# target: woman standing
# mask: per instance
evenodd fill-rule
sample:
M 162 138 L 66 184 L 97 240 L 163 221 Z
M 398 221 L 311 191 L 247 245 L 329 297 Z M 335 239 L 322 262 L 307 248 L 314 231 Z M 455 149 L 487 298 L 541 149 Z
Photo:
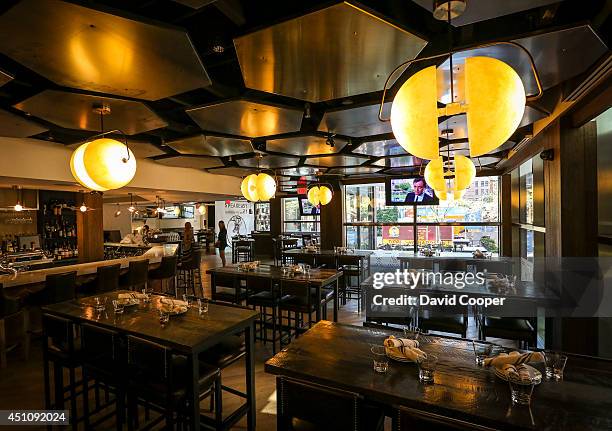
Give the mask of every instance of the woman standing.
M 222 262 L 222 266 L 226 265 L 225 253 L 225 249 L 227 246 L 227 232 L 224 221 L 219 221 L 218 226 L 219 224 L 219 231 L 217 243 L 217 247 L 219 248 L 219 255 Z

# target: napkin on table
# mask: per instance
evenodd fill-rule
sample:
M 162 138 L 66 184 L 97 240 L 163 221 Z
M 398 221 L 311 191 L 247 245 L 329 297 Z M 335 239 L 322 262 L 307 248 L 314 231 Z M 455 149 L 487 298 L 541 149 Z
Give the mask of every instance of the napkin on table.
M 118 299 L 141 299 L 146 298 L 146 295 L 136 292 L 132 292 L 128 293 L 119 293 L 118 295 Z
M 527 363 L 532 362 L 540 362 L 544 361 L 544 355 L 540 352 L 533 352 L 521 353 L 517 351 L 513 351 L 509 353 L 501 353 L 498 355 L 493 357 L 487 358 L 483 361 L 485 366 L 494 366 L 499 368 L 503 365 L 507 364 L 518 365 Z
M 499 369 L 503 375 L 505 375 L 508 379 L 511 375 L 523 382 L 530 382 L 532 379 L 531 374 L 526 366 L 523 364 L 516 366 L 512 364 L 503 364 Z
M 185 301 L 169 298 L 164 297 L 160 299 L 160 302 L 163 304 L 168 304 L 174 307 L 175 306 L 188 306 L 188 303 Z
M 416 340 L 404 338 L 398 338 L 391 336 L 384 340 L 384 345 L 391 348 L 396 347 L 407 347 L 414 348 L 419 347 L 419 342 Z
M 414 340 L 406 339 L 399 339 L 392 336 L 384 340 L 384 344 L 388 352 L 392 355 L 406 358 L 414 362 L 422 358 L 427 357 L 427 354 L 418 348 L 418 341 Z

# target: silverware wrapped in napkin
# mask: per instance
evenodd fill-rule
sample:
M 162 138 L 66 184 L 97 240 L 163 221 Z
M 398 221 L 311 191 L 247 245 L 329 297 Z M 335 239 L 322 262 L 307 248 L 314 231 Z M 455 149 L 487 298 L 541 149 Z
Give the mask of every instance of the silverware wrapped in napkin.
M 119 293 L 117 298 L 121 300 L 126 299 L 142 299 L 146 298 L 146 295 L 138 292 L 131 292 L 127 293 Z
M 402 357 L 414 362 L 422 358 L 426 358 L 427 354 L 418 348 L 418 341 L 414 340 L 397 338 L 390 336 L 384 342 L 387 354 L 391 356 Z
M 498 370 L 507 378 L 511 377 L 516 380 L 519 380 L 525 382 L 529 382 L 532 380 L 532 376 L 528 368 L 523 364 L 516 366 L 512 364 L 503 364 Z
M 492 366 L 500 368 L 504 365 L 509 364 L 514 365 L 518 365 L 527 363 L 532 362 L 544 362 L 544 355 L 540 352 L 533 352 L 521 353 L 517 351 L 513 351 L 509 353 L 501 353 L 498 355 L 493 357 L 487 358 L 483 361 L 485 366 Z
M 391 336 L 384 340 L 384 344 L 386 347 L 395 348 L 403 347 L 414 348 L 418 348 L 420 343 L 416 340 L 404 338 L 398 338 Z

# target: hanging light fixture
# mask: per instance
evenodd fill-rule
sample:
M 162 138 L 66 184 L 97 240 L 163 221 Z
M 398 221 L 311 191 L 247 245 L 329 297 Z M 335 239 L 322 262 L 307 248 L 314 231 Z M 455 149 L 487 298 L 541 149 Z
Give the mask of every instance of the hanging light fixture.
M 409 153 L 420 158 L 431 160 L 437 159 L 439 155 L 439 117 L 450 117 L 461 114 L 466 114 L 468 140 L 471 157 L 477 157 L 493 150 L 508 140 L 517 128 L 523 116 L 526 101 L 539 99 L 543 92 L 534 60 L 528 50 L 516 42 L 496 42 L 469 48 L 470 50 L 504 44 L 519 48 L 528 58 L 538 93 L 527 98 L 522 81 L 512 67 L 498 59 L 479 56 L 466 58 L 463 67 L 454 68 L 452 55 L 469 50 L 452 50 L 452 38 L 448 53 L 410 60 L 401 64 L 389 75 L 383 89 L 383 94 L 378 116 L 381 121 L 391 121 L 392 130 L 399 144 Z M 404 71 L 413 63 L 435 60 L 449 56 L 449 70 L 450 98 L 444 107 L 438 109 L 438 104 L 443 98 L 445 71 L 430 66 L 412 75 L 399 89 L 393 101 L 389 119 L 383 119 L 382 112 L 388 84 L 400 70 Z M 440 20 L 440 13 L 445 12 L 452 36 L 451 18 L 460 15 L 465 8 L 465 2 L 456 0 L 436 1 L 435 10 Z M 460 91 L 455 92 L 455 85 L 460 85 Z M 461 72 L 455 76 L 457 69 Z
M 101 192 L 120 188 L 128 184 L 134 177 L 136 170 L 136 160 L 128 145 L 126 138 L 124 143 L 104 137 L 111 133 L 121 132 L 116 130 L 104 133 L 103 120 L 104 116 L 110 114 L 110 108 L 107 104 L 94 105 L 94 111 L 100 115 L 102 133 L 95 136 L 94 140 L 83 143 L 73 153 L 70 161 L 70 165 L 73 176 L 80 184 L 89 189 Z
M 425 169 L 424 174 L 425 179 L 428 185 L 436 191 L 440 193 L 463 191 L 469 187 L 476 175 L 476 169 L 472 161 L 467 157 L 460 155 L 454 155 L 452 164 L 449 157 L 446 162 L 442 156 L 429 162 Z M 440 197 L 441 200 L 447 200 Z
M 308 201 L 314 206 L 323 205 L 327 205 L 332 200 L 333 196 L 332 185 L 320 184 L 317 183 L 316 185 L 310 187 L 307 194 Z
M 198 206 L 198 213 L 203 216 L 204 215 L 206 214 L 206 206 L 202 203 L 201 202 Z
M 23 203 L 22 205 L 21 187 L 17 186 L 12 187 L 16 192 L 17 196 L 16 203 L 14 207 L 15 212 L 20 212 L 24 210 Z
M 268 174 L 263 172 L 260 172 L 256 174 L 251 174 L 244 178 L 241 184 L 241 191 L 243 196 L 248 200 L 252 202 L 267 201 L 275 196 L 277 186 L 274 178 Z M 258 170 L 262 154 L 257 154 L 258 161 Z
M 177 217 L 179 217 L 181 212 L 180 205 L 179 207 L 178 205 L 174 207 L 174 215 Z
M 120 208 L 119 203 L 117 203 L 116 206 L 116 212 L 114 213 L 114 217 L 116 217 L 120 216 L 122 212 Z
M 128 207 L 128 211 L 131 213 L 135 213 L 136 211 L 136 207 L 134 206 L 133 199 L 133 195 L 132 193 L 128 193 L 130 197 L 130 206 Z

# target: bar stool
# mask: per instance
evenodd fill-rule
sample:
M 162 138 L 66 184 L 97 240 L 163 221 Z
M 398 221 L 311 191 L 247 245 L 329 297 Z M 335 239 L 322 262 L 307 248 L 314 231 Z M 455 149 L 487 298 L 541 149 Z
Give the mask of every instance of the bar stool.
M 0 283 L 0 368 L 7 368 L 7 358 L 6 353 L 11 347 L 20 344 L 22 347 L 24 360 L 29 359 L 29 354 L 30 338 L 28 329 L 29 325 L 28 313 L 22 306 L 19 300 L 5 297 L 2 285 Z
M 128 290 L 138 291 L 147 288 L 149 271 L 149 259 L 138 260 L 130 261 L 127 274 L 121 277 L 120 286 Z
M 256 278 L 247 278 L 247 304 L 253 307 L 254 309 L 259 308 L 259 318 L 255 325 L 259 325 L 259 331 L 255 331 L 255 338 L 262 340 L 264 345 L 271 340 L 273 344 L 273 354 L 276 354 L 276 341 L 281 337 L 277 338 L 277 317 L 279 301 L 279 293 L 277 288 L 269 280 Z M 272 333 L 272 339 L 268 340 L 268 334 L 267 329 L 271 325 Z M 271 312 L 267 312 L 268 308 Z
M 317 312 L 317 307 L 321 307 L 321 301 L 312 290 L 309 281 L 282 280 L 280 285 L 279 316 L 279 326 L 281 333 L 281 348 L 283 341 L 282 330 L 283 332 L 282 314 L 284 310 L 287 314 L 287 339 L 290 341 L 292 337 L 292 332 L 291 323 L 294 322 L 293 332 L 297 338 L 301 332 L 304 332 L 312 326 L 312 313 Z M 308 328 L 301 327 L 304 313 L 308 315 Z M 290 317 L 293 312 L 294 318 Z
M 238 240 L 233 242 L 233 263 L 243 261 L 252 261 L 252 245 L 251 241 L 243 240 Z
M 41 334 L 41 318 L 40 307 L 70 300 L 76 298 L 76 283 L 77 271 L 55 274 L 48 274 L 45 279 L 45 286 L 42 290 L 35 292 L 28 297 L 28 303 L 36 308 L 31 308 L 30 316 L 30 333 Z
M 162 257 L 159 267 L 153 270 L 149 271 L 149 280 L 159 280 L 161 284 L 161 293 L 165 292 L 164 287 L 164 281 L 172 281 L 174 287 L 176 284 L 176 280 L 177 262 L 178 258 L 175 254 L 174 256 L 166 256 Z
M 121 268 L 121 264 L 114 264 L 112 265 L 103 266 L 97 268 L 97 276 L 94 290 L 93 294 L 98 294 L 110 292 L 115 291 L 119 289 L 119 280 Z
M 357 299 L 357 309 L 361 311 L 361 300 L 362 298 L 361 283 L 363 273 L 362 260 L 359 256 L 353 255 L 338 255 L 338 267 L 343 273 L 344 286 L 343 293 L 343 303 L 346 304 L 346 301 L 350 299 Z M 356 277 L 357 281 L 356 285 L 353 285 L 352 281 L 352 277 Z
M 235 304 L 240 304 L 246 297 L 246 290 L 242 288 L 241 284 L 242 280 L 230 275 L 213 273 L 211 276 L 211 298 L 215 300 L 227 302 Z
M 201 272 L 200 268 L 201 262 L 201 253 L 199 249 L 194 249 L 190 255 L 188 260 L 181 261 L 178 265 L 177 270 L 177 286 L 176 290 L 180 289 L 184 289 L 186 294 L 189 289 L 190 289 L 193 296 L 198 296 L 199 293 L 203 297 L 201 277 Z M 176 296 L 178 297 L 178 292 L 176 292 Z

